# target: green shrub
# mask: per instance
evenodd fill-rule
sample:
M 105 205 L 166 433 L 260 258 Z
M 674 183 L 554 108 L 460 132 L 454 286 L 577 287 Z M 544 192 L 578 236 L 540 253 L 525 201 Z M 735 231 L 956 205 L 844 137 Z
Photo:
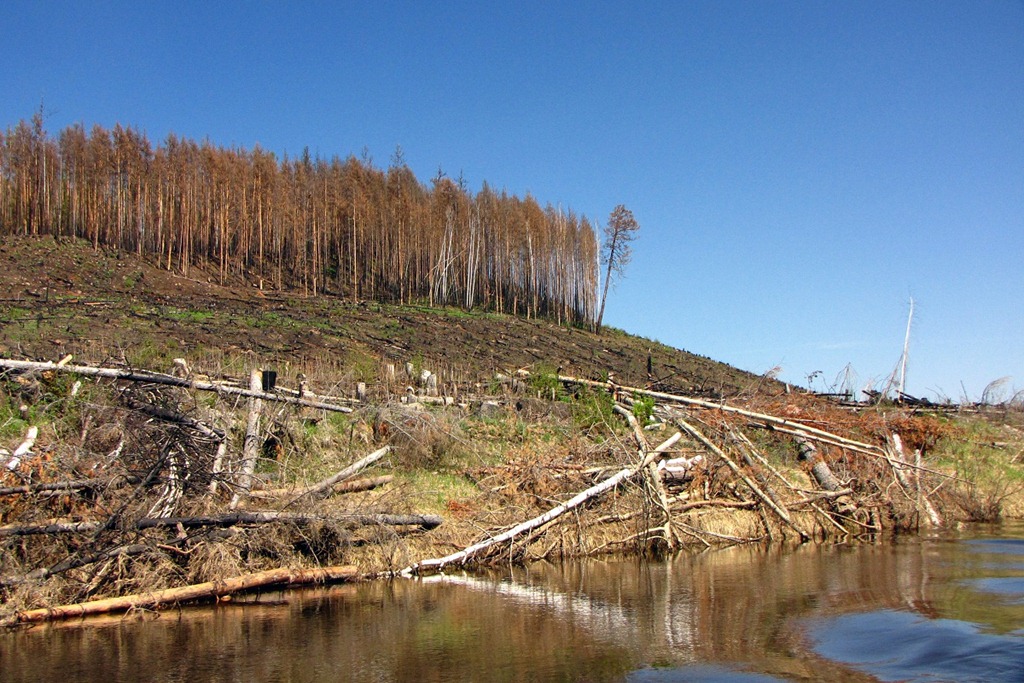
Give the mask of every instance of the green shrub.
M 540 398 L 551 400 L 557 400 L 565 398 L 566 394 L 563 386 L 558 377 L 557 370 L 549 366 L 538 366 L 533 373 L 530 374 L 528 383 L 530 388 Z
M 633 398 L 632 412 L 634 416 L 642 426 L 646 426 L 651 423 L 655 402 L 652 397 L 642 395 L 634 391 Z
M 582 428 L 591 428 L 603 426 L 611 427 L 615 423 L 614 416 L 614 400 L 611 394 L 601 390 L 595 391 L 585 387 L 576 396 L 572 403 L 572 414 L 574 422 Z

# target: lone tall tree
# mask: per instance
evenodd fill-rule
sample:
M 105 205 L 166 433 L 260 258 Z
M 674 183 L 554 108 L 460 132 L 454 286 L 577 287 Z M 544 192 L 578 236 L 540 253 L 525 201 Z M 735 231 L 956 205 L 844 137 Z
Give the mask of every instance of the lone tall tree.
M 612 210 L 608 223 L 604 230 L 604 240 L 602 244 L 601 255 L 602 264 L 607 264 L 603 291 L 595 326 L 596 331 L 600 331 L 610 284 L 613 273 L 621 276 L 626 265 L 630 262 L 632 254 L 630 244 L 635 238 L 640 226 L 635 219 L 632 212 L 624 206 L 620 204 Z

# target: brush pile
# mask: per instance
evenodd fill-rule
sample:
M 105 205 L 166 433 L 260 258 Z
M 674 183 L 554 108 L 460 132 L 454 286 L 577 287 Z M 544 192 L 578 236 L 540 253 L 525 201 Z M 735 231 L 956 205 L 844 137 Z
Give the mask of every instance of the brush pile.
M 337 567 L 349 562 L 352 547 L 436 528 L 443 519 L 402 509 L 400 499 L 375 499 L 363 493 L 388 483 L 392 477 L 356 478 L 363 471 L 392 452 L 387 444 L 323 478 L 313 480 L 307 463 L 288 462 L 283 454 L 299 449 L 294 436 L 308 419 L 323 419 L 327 405 L 344 414 L 353 408 L 291 395 L 243 389 L 232 383 L 216 384 L 217 392 L 198 391 L 195 387 L 213 382 L 118 368 L 97 381 L 79 379 L 101 369 L 64 365 L 3 361 L 3 399 L 26 422 L 46 423 L 42 436 L 34 424 L 14 451 L 0 451 L 0 618 L 26 607 L 89 600 L 97 596 L 134 594 L 270 570 Z M 342 464 L 327 459 L 319 467 Z
M 737 405 L 564 376 L 520 374 L 486 397 L 459 390 L 462 403 L 425 391 L 367 402 L 269 385 L 256 373 L 247 384 L 194 375 L 184 364 L 178 373 L 0 360 L 1 433 L 0 472 L 0 619 L 25 621 L 28 609 L 174 590 L 240 577 L 236 585 L 252 589 L 255 575 L 278 581 L 336 580 L 340 577 L 423 574 L 455 567 L 618 552 L 656 553 L 726 544 L 869 538 L 972 517 L 970 485 L 926 457 L 938 441 L 957 436 L 946 421 L 897 411 L 855 414 L 808 396 L 777 396 Z M 175 601 L 176 592 L 165 599 L 119 603 L 138 607 Z M 192 590 L 180 599 L 222 594 Z M 51 607 L 49 614 L 87 612 Z

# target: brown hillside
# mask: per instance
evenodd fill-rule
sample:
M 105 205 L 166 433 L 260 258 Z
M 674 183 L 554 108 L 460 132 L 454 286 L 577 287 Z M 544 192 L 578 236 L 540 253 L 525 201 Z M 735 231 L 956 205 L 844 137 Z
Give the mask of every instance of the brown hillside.
M 7 237 L 0 248 L 0 356 L 51 359 L 73 354 L 78 362 L 124 361 L 158 370 L 178 355 L 197 361 L 212 357 L 223 359 L 231 372 L 241 372 L 246 357 L 296 373 L 314 363 L 346 371 L 353 380 L 373 381 L 387 363 L 402 369 L 407 361 L 436 371 L 444 381 L 468 384 L 488 381 L 496 373 L 510 373 L 520 368 L 562 368 L 563 373 L 599 379 L 609 373 L 622 384 L 710 396 L 737 394 L 770 384 L 763 379 L 721 363 L 610 328 L 599 334 L 538 319 L 527 319 L 478 311 L 345 301 L 329 296 L 306 297 L 302 292 L 264 292 L 239 279 L 227 287 L 215 284 L 213 275 L 194 268 L 187 279 L 128 253 L 93 248 L 83 241 Z

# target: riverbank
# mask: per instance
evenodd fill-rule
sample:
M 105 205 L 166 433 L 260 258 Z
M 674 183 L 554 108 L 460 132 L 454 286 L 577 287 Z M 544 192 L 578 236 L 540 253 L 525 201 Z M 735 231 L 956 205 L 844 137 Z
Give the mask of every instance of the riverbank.
M 851 409 L 696 355 L 615 330 L 602 333 L 478 311 L 358 302 L 260 290 L 240 281 L 222 284 L 195 268 L 187 279 L 122 251 L 92 249 L 79 241 L 13 237 L 1 246 L 0 288 L 11 293 L 0 308 L 0 620 L 33 610 L 220 582 L 344 567 L 351 578 L 424 573 L 464 566 L 607 554 L 658 554 L 723 545 L 839 541 L 912 532 L 923 526 L 1022 516 L 1024 413 L 1010 406 L 908 408 L 889 404 Z
M 237 580 L 241 589 L 255 586 L 246 576 L 345 567 L 344 580 L 614 553 L 659 554 L 724 545 L 846 541 L 1022 515 L 1019 413 L 930 414 L 889 406 L 851 412 L 812 396 L 791 393 L 715 401 L 542 372 L 492 378 L 487 394 L 436 397 L 427 385 L 403 393 L 400 382 L 366 389 L 386 401 L 333 396 L 308 384 L 303 387 L 216 380 L 195 367 L 171 375 L 119 368 L 98 379 L 90 366 L 4 362 L 1 390 L 38 433 L 20 456 L 7 455 L 2 494 L 3 602 L 0 615 L 9 625 L 34 615 L 81 614 L 76 604 L 122 596 L 148 596 L 149 602 L 120 601 L 119 608 L 167 606 L 182 587 Z M 230 589 L 182 594 L 191 599 L 223 597 Z M 170 591 L 168 599 L 151 600 L 159 590 Z

